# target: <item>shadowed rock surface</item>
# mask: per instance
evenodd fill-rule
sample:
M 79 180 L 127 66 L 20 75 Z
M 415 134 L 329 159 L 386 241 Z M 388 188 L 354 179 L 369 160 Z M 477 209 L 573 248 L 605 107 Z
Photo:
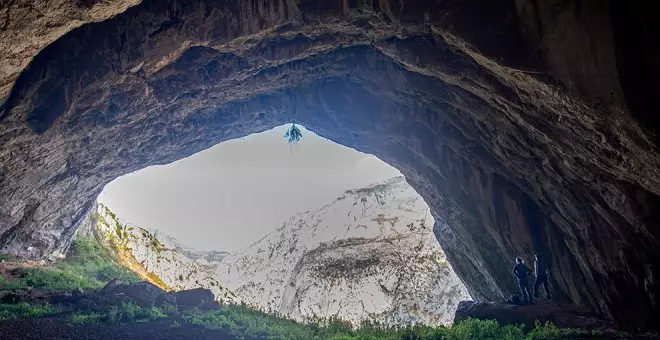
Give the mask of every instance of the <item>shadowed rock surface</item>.
M 4 98 L 8 95 L 15 80 L 36 54 L 43 48 L 71 30 L 90 22 L 96 22 L 105 20 L 124 11 L 129 7 L 139 3 L 139 0 L 55 0 L 43 1 L 21 0 L 3 0 L 0 4 L 0 64 L 0 98 Z
M 624 324 L 649 328 L 660 315 L 660 297 L 656 281 L 660 274 L 660 167 L 660 159 L 655 138 L 660 72 L 657 44 L 659 33 L 651 18 L 650 2 L 606 1 L 328 1 L 164 1 L 148 0 L 109 19 L 72 30 L 42 49 L 17 56 L 13 61 L 37 55 L 17 79 L 0 112 L 0 250 L 32 258 L 61 254 L 106 182 L 149 165 L 169 163 L 223 141 L 295 121 L 334 141 L 375 155 L 399 169 L 430 206 L 436 221 L 435 232 L 452 266 L 477 300 L 501 299 L 516 290 L 509 263 L 518 254 L 528 259 L 537 251 L 549 259 L 553 286 L 561 299 L 598 310 Z M 19 44 L 22 35 L 3 32 L 3 45 Z M 13 8 L 3 4 L 4 13 L 12 14 Z M 30 17 L 10 16 L 26 22 Z
M 523 324 L 532 329 L 537 321 L 542 323 L 551 322 L 561 328 L 572 328 L 598 330 L 615 332 L 615 325 L 596 313 L 578 307 L 558 304 L 542 301 L 538 301 L 533 305 L 513 305 L 501 302 L 486 302 L 462 301 L 458 307 L 455 316 L 455 322 L 459 322 L 468 318 L 482 319 L 486 320 L 495 319 L 501 324 L 512 324 L 516 325 Z
M 177 340 L 198 340 L 203 339 L 214 340 L 218 339 L 229 340 L 239 339 L 225 330 L 209 330 L 197 325 L 185 324 L 175 328 L 171 327 L 173 322 L 169 319 L 156 320 L 148 323 L 120 324 L 94 323 L 78 325 L 72 325 L 67 317 L 48 317 L 48 318 L 12 320 L 0 323 L 0 331 L 3 335 L 3 339 L 10 340 L 44 340 L 48 339 L 59 340 L 123 340 L 127 339 L 158 340 L 168 339 Z M 255 340 L 251 337 L 243 337 L 240 339 Z

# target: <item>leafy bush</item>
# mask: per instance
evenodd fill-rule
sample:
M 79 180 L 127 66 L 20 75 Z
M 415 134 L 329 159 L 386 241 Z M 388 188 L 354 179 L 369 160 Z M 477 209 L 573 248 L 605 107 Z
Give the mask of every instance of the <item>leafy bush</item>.
M 11 261 L 13 262 L 20 261 L 20 259 L 14 256 L 7 254 L 0 254 L 0 261 Z
M 40 305 L 36 304 L 31 304 L 24 302 L 16 304 L 0 304 L 0 320 L 6 320 L 20 318 L 40 317 L 58 312 L 58 310 L 47 304 Z
M 169 328 L 181 328 L 181 322 L 199 326 L 212 330 L 224 330 L 240 338 L 289 339 L 377 340 L 416 340 L 503 339 L 518 340 L 584 338 L 598 336 L 587 331 L 574 329 L 561 329 L 550 323 L 542 324 L 538 323 L 529 333 L 525 333 L 524 326 L 500 325 L 496 320 L 487 320 L 467 319 L 451 327 L 433 327 L 421 325 L 397 328 L 367 323 L 356 329 L 344 321 L 332 318 L 323 321 L 323 325 L 316 323 L 302 323 L 264 313 L 245 306 L 225 306 L 215 311 L 203 311 L 195 308 L 179 311 L 173 306 L 162 308 L 155 307 L 143 308 L 132 302 L 127 302 L 119 306 L 111 306 L 103 312 L 79 313 L 71 315 L 71 323 L 78 324 L 101 322 L 117 324 L 134 323 L 144 323 L 170 317 L 174 320 Z M 26 303 L 11 305 L 0 305 L 0 320 L 24 317 L 37 317 L 59 312 L 48 305 L 30 305 Z
M 168 317 L 163 311 L 156 307 L 152 307 L 144 308 L 139 306 L 133 302 L 124 302 L 120 307 L 114 306 L 109 309 L 106 315 L 106 321 L 110 323 L 138 323 L 152 321 Z
M 89 289 L 102 287 L 113 278 L 117 278 L 127 281 L 139 281 L 139 277 L 134 273 L 121 265 L 112 251 L 97 241 L 92 239 L 79 237 L 75 240 L 70 254 L 68 258 L 57 263 L 52 267 L 20 268 L 21 279 L 4 285 L 0 289 L 8 290 L 26 287 L 33 287 L 48 290 L 71 290 L 77 288 Z
M 168 316 L 164 311 L 157 307 L 141 307 L 133 302 L 125 302 L 120 306 L 112 306 L 103 312 L 79 313 L 73 314 L 71 317 L 71 322 L 75 324 L 79 324 L 99 322 L 103 322 L 116 324 L 127 323 L 142 323 L 160 319 L 167 318 Z
M 562 339 L 574 337 L 577 335 L 588 336 L 588 332 L 580 330 L 560 329 L 549 323 L 544 325 L 538 324 L 531 332 L 526 333 L 524 325 L 500 325 L 496 320 L 487 320 L 467 319 L 451 327 L 432 327 L 419 325 L 399 328 L 387 327 L 376 324 L 365 323 L 359 328 L 355 329 L 347 322 L 333 318 L 325 320 L 320 319 L 310 323 L 301 323 L 260 312 L 244 306 L 226 306 L 217 311 L 202 311 L 195 309 L 183 311 L 183 320 L 188 323 L 215 330 L 220 329 L 226 330 L 238 337 L 305 339 L 362 340 L 374 339 L 385 340 L 402 339 L 406 340 L 467 339 L 487 339 L 520 340 L 543 339 Z
M 598 331 L 592 332 L 586 330 L 578 329 L 563 329 L 559 328 L 555 325 L 549 322 L 542 324 L 537 320 L 533 329 L 527 334 L 526 339 L 559 339 L 581 337 L 590 337 L 588 336 L 600 337 L 601 335 Z
M 453 326 L 448 333 L 447 337 L 450 339 L 502 339 L 511 340 L 524 339 L 525 335 L 523 330 L 525 326 L 521 325 L 517 326 L 511 325 L 501 325 L 495 320 L 486 320 L 468 319 Z
M 72 324 L 83 324 L 99 322 L 104 320 L 106 316 L 107 315 L 105 315 L 101 313 L 77 313 L 72 315 L 71 320 Z

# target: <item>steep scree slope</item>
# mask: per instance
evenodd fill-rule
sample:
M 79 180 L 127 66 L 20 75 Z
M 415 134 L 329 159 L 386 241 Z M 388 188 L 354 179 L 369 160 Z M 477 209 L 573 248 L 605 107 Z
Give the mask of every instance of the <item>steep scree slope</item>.
M 0 60 L 4 88 L 30 59 L 0 107 L 0 249 L 27 257 L 47 256 L 63 251 L 104 185 L 120 175 L 151 165 L 174 161 L 220 142 L 296 120 L 325 137 L 375 155 L 398 168 L 431 207 L 437 236 L 454 268 L 476 300 L 498 299 L 515 288 L 509 273 L 510 259 L 539 252 L 551 260 L 552 283 L 562 298 L 599 310 L 623 323 L 638 327 L 653 326 L 660 315 L 660 295 L 657 281 L 660 276 L 660 158 L 656 142 L 659 74 L 658 27 L 652 19 L 654 1 L 418 0 L 313 1 L 309 0 L 144 1 L 112 17 L 126 6 L 103 16 L 109 19 L 52 34 L 48 22 L 14 12 L 28 1 L 2 2 L 3 46 L 23 46 L 26 32 L 46 32 L 51 37 Z M 86 2 L 92 11 L 121 2 Z

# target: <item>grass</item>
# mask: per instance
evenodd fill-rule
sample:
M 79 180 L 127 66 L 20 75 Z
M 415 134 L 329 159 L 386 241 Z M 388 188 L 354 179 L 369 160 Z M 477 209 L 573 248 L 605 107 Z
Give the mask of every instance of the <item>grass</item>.
M 59 312 L 59 310 L 47 304 L 40 305 L 23 302 L 16 304 L 0 304 L 0 320 L 7 320 L 20 318 L 24 318 L 39 317 Z
M 0 261 L 11 261 L 13 262 L 20 261 L 20 259 L 11 255 L 7 254 L 0 254 Z
M 78 288 L 86 289 L 103 287 L 110 279 L 117 278 L 127 281 L 140 281 L 138 276 L 120 264 L 115 254 L 109 249 L 94 239 L 80 237 L 75 240 L 71 251 L 67 259 L 61 261 L 52 266 L 46 267 L 25 268 L 19 269 L 21 278 L 15 281 L 6 283 L 0 286 L 0 291 L 4 291 L 30 287 L 56 291 L 72 290 Z
M 500 325 L 496 320 L 486 320 L 468 319 L 450 327 L 432 327 L 420 325 L 400 328 L 385 327 L 367 322 L 355 330 L 349 322 L 337 319 L 318 320 L 312 323 L 301 323 L 275 315 L 258 311 L 242 305 L 224 306 L 215 311 L 203 311 L 195 308 L 179 310 L 175 306 L 142 308 L 132 302 L 116 307 L 111 307 L 102 312 L 76 313 L 71 316 L 72 324 L 103 323 L 119 324 L 132 323 L 143 323 L 170 317 L 172 321 L 168 328 L 180 328 L 182 324 L 195 325 L 211 330 L 223 330 L 239 338 L 276 339 L 291 339 L 312 340 L 317 339 L 346 340 L 428 340 L 445 339 L 449 340 L 474 339 L 523 340 L 548 339 L 585 338 L 591 337 L 598 338 L 598 334 L 583 330 L 569 329 L 561 329 L 549 323 L 545 324 L 538 323 L 533 329 L 529 330 L 522 325 Z
M 356 340 L 381 339 L 385 340 L 404 339 L 416 340 L 447 339 L 492 339 L 515 340 L 550 339 L 561 339 L 582 336 L 586 337 L 591 336 L 591 332 L 573 329 L 560 329 L 551 324 L 537 324 L 535 328 L 527 331 L 523 325 L 500 325 L 496 320 L 483 320 L 469 319 L 450 327 L 443 327 L 415 326 L 399 328 L 385 327 L 375 324 L 364 323 L 359 329 L 354 329 L 349 322 L 336 319 L 331 319 L 314 323 L 301 323 L 257 311 L 244 306 L 226 306 L 217 311 L 201 311 L 194 309 L 183 311 L 182 315 L 184 322 L 214 330 L 223 329 L 238 337 L 247 337 L 277 339 L 329 339 Z
M 415 326 L 396 328 L 366 322 L 356 329 L 349 322 L 335 318 L 325 319 L 315 319 L 305 323 L 292 320 L 281 315 L 265 313 L 243 305 L 225 305 L 214 311 L 204 311 L 197 309 L 179 309 L 175 306 L 155 307 L 141 307 L 133 302 L 125 302 L 118 306 L 101 306 L 101 310 L 71 313 L 57 306 L 22 303 L 15 304 L 0 304 L 0 321 L 19 318 L 41 317 L 57 313 L 68 313 L 71 324 L 107 323 L 111 324 L 144 323 L 167 318 L 170 329 L 193 325 L 212 330 L 221 330 L 240 338 L 275 339 L 303 339 L 362 340 L 377 339 L 381 340 L 482 339 L 524 340 L 541 339 L 557 339 L 598 336 L 587 331 L 574 329 L 560 329 L 551 324 L 538 324 L 532 329 L 527 329 L 522 325 L 500 325 L 497 321 L 469 319 L 450 327 Z M 22 278 L 13 282 L 0 283 L 0 293 L 30 287 L 54 291 L 82 288 L 100 288 L 113 278 L 138 282 L 138 276 L 121 265 L 116 254 L 110 247 L 91 239 L 77 238 L 68 258 L 50 267 L 22 269 Z
M 104 312 L 76 313 L 71 316 L 71 322 L 75 324 L 81 324 L 98 322 L 102 322 L 115 324 L 130 323 L 144 323 L 168 317 L 166 309 L 155 307 L 141 307 L 133 302 L 125 302 L 120 306 L 113 306 L 109 308 Z

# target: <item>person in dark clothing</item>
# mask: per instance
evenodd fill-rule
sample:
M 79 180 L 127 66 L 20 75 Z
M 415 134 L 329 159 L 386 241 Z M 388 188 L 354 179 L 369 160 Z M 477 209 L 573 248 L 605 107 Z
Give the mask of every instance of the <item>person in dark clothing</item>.
M 531 272 L 531 269 L 527 267 L 524 263 L 523 259 L 520 257 L 516 257 L 516 264 L 513 270 L 514 274 L 518 280 L 518 285 L 522 295 L 525 300 L 527 304 L 532 304 L 532 299 L 529 292 L 528 285 L 528 276 Z
M 535 257 L 534 270 L 536 279 L 534 285 L 534 297 L 537 298 L 538 296 L 538 289 L 542 284 L 546 293 L 546 297 L 549 301 L 551 298 L 551 296 L 548 285 L 549 269 L 545 261 L 541 257 L 540 255 L 536 254 Z

